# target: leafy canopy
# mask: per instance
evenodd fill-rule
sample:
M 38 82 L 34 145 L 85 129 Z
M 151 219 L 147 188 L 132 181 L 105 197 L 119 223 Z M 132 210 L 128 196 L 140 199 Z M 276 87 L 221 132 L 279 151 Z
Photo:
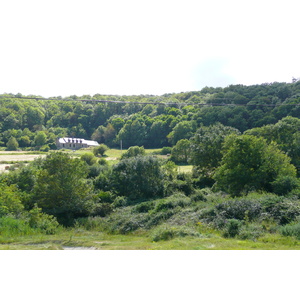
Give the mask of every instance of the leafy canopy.
M 224 155 L 220 167 L 217 169 L 214 177 L 219 188 L 233 195 L 238 195 L 244 192 L 248 192 L 252 190 L 261 190 L 272 191 L 272 183 L 279 177 L 285 176 L 296 177 L 296 168 L 290 163 L 290 159 L 287 155 L 280 151 L 275 143 L 267 144 L 265 139 L 247 135 L 239 136 L 230 135 L 225 141 L 224 148 Z

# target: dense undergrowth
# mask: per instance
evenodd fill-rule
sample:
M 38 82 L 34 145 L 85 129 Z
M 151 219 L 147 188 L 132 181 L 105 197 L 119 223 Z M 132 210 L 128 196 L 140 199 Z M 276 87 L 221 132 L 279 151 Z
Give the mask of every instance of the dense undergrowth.
M 283 197 L 272 194 L 251 193 L 247 196 L 236 198 L 230 198 L 220 193 L 212 193 L 209 189 L 201 191 L 202 197 L 188 197 L 183 194 L 177 193 L 166 198 L 146 201 L 138 204 L 118 208 L 106 217 L 92 217 L 77 219 L 76 226 L 89 230 L 97 230 L 106 232 L 112 234 L 125 234 L 143 232 L 147 232 L 151 241 L 168 240 L 177 237 L 191 236 L 200 238 L 208 238 L 214 235 L 220 235 L 226 238 L 234 238 L 242 240 L 251 240 L 256 241 L 261 237 L 272 234 L 279 234 L 285 236 L 292 236 L 300 239 L 300 205 L 297 197 L 293 195 Z

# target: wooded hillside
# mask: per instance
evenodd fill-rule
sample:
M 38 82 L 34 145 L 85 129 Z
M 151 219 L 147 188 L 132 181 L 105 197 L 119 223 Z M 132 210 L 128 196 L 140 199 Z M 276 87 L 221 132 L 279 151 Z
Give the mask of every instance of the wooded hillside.
M 147 95 L 131 96 L 95 95 L 71 96 L 66 98 L 55 97 L 50 100 L 42 99 L 38 96 L 24 96 L 20 94 L 0 94 L 0 146 L 6 147 L 10 139 L 15 138 L 8 146 L 12 148 L 24 147 L 45 148 L 55 149 L 55 138 L 63 136 L 77 137 L 96 140 L 100 143 L 105 143 L 111 147 L 118 146 L 121 139 L 125 148 L 136 145 L 151 148 L 172 146 L 182 139 L 190 139 L 201 126 L 209 126 L 219 122 L 224 125 L 236 128 L 241 132 L 257 127 L 275 123 L 287 116 L 300 117 L 300 80 L 292 83 L 275 83 L 248 86 L 238 85 L 232 85 L 225 88 L 206 87 L 199 91 L 174 94 L 166 94 L 159 96 Z

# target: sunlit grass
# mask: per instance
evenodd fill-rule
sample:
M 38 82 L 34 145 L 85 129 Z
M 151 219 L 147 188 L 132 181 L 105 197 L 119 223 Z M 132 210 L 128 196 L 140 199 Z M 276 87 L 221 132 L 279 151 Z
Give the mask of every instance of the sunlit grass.
M 193 166 L 191 165 L 182 165 L 178 166 L 178 172 L 181 173 L 191 173 L 193 168 Z
M 97 231 L 89 231 L 78 228 L 76 229 L 66 229 L 58 234 L 52 235 L 35 235 L 31 236 L 15 237 L 12 241 L 0 244 L 0 250 L 23 250 L 27 249 L 36 250 L 59 250 L 68 249 L 115 250 L 296 250 L 300 249 L 300 242 L 294 238 L 290 237 L 285 237 L 274 234 L 268 234 L 260 238 L 256 241 L 248 240 L 226 239 L 216 233 L 208 237 L 178 237 L 170 240 L 154 242 L 151 240 L 149 232 L 142 232 L 125 235 L 115 235 Z

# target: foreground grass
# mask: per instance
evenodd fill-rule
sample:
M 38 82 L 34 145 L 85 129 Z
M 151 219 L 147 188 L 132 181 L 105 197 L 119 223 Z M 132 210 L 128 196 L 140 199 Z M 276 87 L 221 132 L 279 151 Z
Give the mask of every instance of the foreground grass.
M 0 250 L 75 250 L 79 249 L 86 250 L 296 250 L 300 249 L 300 241 L 290 237 L 284 237 L 279 235 L 271 234 L 266 235 L 260 238 L 256 241 L 231 239 L 226 239 L 217 234 L 212 234 L 208 237 L 186 237 L 176 238 L 165 241 L 152 242 L 148 232 L 141 232 L 133 234 L 123 235 L 114 235 L 96 231 L 89 231 L 81 229 L 66 229 L 55 235 L 35 235 L 31 236 L 15 237 L 0 243 Z

